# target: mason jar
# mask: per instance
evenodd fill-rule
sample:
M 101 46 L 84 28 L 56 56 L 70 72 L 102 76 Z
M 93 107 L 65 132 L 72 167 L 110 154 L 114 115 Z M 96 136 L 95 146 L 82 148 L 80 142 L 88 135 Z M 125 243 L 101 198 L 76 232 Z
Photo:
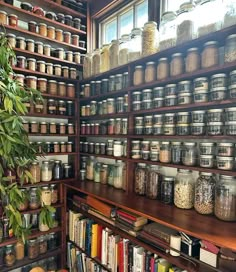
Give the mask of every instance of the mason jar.
M 160 173 L 160 167 L 156 165 L 151 165 L 148 171 L 148 176 L 146 184 L 146 196 L 151 199 L 155 199 L 160 198 L 160 192 L 162 177 Z
M 146 193 L 146 189 L 148 177 L 148 171 L 146 167 L 146 164 L 142 163 L 138 163 L 135 170 L 135 193 L 139 195 L 145 195 Z

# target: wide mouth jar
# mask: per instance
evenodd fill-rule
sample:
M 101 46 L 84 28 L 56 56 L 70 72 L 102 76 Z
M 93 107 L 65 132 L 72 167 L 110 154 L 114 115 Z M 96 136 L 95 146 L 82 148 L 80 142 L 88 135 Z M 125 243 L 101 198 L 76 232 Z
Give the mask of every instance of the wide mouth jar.
M 176 134 L 180 136 L 185 136 L 190 134 L 190 128 L 189 124 L 185 123 L 187 124 L 177 124 L 176 127 Z
M 233 143 L 218 143 L 217 148 L 217 154 L 218 156 L 229 157 L 234 155 L 235 148 Z
M 217 156 L 217 168 L 223 170 L 233 170 L 234 168 L 234 157 L 227 157 Z
M 223 123 L 221 122 L 209 122 L 211 123 L 207 123 L 208 133 L 208 135 L 213 135 L 211 136 L 218 135 L 222 135 L 223 133 Z M 236 124 L 235 126 L 235 135 L 236 133 Z
M 191 126 L 191 135 L 197 136 L 200 135 L 204 135 L 205 133 L 205 123 L 192 123 Z
M 209 168 L 213 168 L 214 166 L 214 156 L 212 155 L 200 155 L 200 158 L 199 163 L 200 167 Z
M 215 144 L 213 143 L 201 143 L 199 144 L 200 154 L 203 155 L 214 155 L 215 153 Z
M 233 107 L 225 109 L 225 117 L 226 121 L 236 121 L 236 107 Z
M 231 121 L 229 122 L 225 122 L 226 135 L 236 135 L 236 121 Z
M 208 122 L 222 122 L 224 118 L 223 117 L 223 109 L 211 109 L 207 111 L 207 118 Z
M 192 123 L 204 123 L 205 121 L 205 115 L 206 111 L 201 111 L 201 110 L 199 111 L 192 111 L 191 116 Z

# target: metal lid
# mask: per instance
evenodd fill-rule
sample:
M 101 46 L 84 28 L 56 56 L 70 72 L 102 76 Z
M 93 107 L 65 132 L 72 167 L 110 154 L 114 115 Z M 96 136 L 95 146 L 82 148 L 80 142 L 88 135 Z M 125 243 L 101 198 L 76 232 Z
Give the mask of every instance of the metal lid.
M 214 156 L 212 155 L 200 155 L 200 158 L 205 159 L 213 159 Z
M 213 173 L 205 172 L 200 172 L 200 175 L 209 176 L 213 176 Z
M 221 147 L 232 147 L 235 145 L 232 143 L 218 143 L 218 146 Z
M 200 126 L 203 127 L 205 126 L 205 123 L 191 123 L 191 126 L 196 127 Z
M 223 109 L 211 109 L 206 112 L 211 113 L 223 112 Z
M 204 47 L 212 45 L 218 45 L 218 42 L 216 41 L 209 41 L 205 43 L 204 46 Z
M 219 78 L 224 77 L 225 78 L 228 76 L 224 73 L 219 73 L 221 74 L 216 74 L 211 77 L 211 79 Z
M 206 77 L 202 77 L 194 79 L 193 83 L 194 82 L 203 81 L 208 81 L 208 78 Z
M 229 161 L 233 161 L 234 159 L 234 157 L 226 157 L 220 156 L 216 156 L 217 160 L 222 160 Z
M 177 116 L 189 115 L 189 112 L 179 112 L 178 111 Z
M 223 125 L 223 122 L 210 122 L 206 124 L 210 126 L 212 125 L 216 125 L 221 126 Z M 235 123 L 236 123 L 236 122 L 235 121 Z

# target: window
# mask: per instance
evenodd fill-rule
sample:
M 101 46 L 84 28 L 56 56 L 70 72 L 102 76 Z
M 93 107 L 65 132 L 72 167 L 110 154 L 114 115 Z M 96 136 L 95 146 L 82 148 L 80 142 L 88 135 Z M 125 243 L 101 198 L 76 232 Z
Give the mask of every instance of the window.
M 144 23 L 148 22 L 148 0 L 143 0 L 141 1 L 137 1 L 133 2 L 129 5 L 122 9 L 118 12 L 106 19 L 100 23 L 100 46 L 103 44 L 109 43 L 112 41 L 111 40 L 120 38 L 123 34 L 129 34 L 134 27 L 143 27 Z
M 180 5 L 186 2 L 186 0 L 174 0 L 176 1 L 170 0 L 162 0 L 161 3 L 161 16 L 164 12 L 171 11 L 175 11 L 175 12 L 179 9 Z

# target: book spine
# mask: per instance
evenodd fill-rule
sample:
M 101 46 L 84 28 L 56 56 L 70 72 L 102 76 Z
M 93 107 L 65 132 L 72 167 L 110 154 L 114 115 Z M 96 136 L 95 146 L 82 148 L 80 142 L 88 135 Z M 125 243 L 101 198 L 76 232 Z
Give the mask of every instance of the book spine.
M 117 214 L 129 219 L 133 221 L 137 221 L 137 217 L 134 216 L 130 214 L 127 214 L 126 212 L 119 210 L 118 209 Z
M 133 272 L 133 246 L 130 242 L 128 245 L 128 272 Z

